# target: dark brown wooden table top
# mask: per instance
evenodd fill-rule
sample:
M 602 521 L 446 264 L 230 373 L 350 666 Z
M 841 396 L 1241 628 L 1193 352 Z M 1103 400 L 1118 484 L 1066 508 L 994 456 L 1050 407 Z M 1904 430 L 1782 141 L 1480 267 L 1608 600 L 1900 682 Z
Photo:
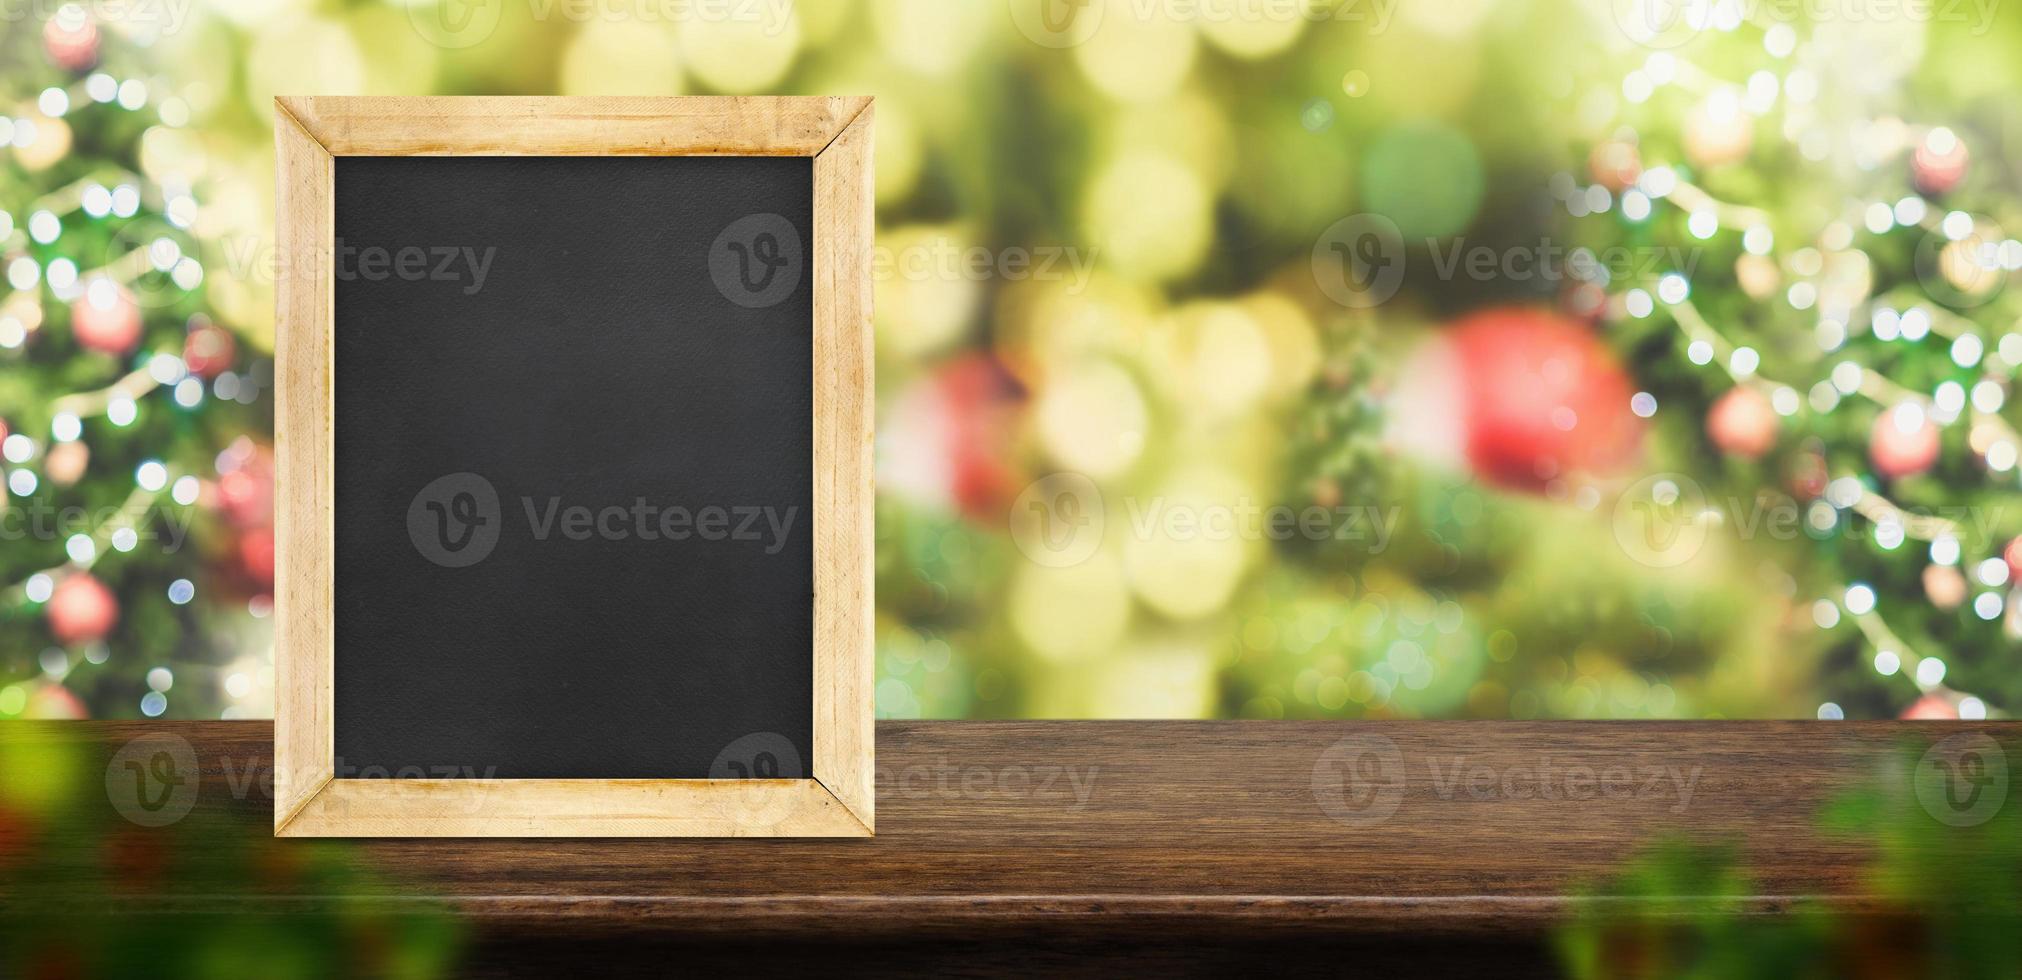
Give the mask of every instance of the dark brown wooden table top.
M 1856 911 L 1868 902 L 1852 869 L 1857 845 L 1819 833 L 1816 809 L 1912 736 L 1927 742 L 1966 731 L 2013 736 L 2015 725 L 1884 723 L 1544 723 L 1032 722 L 883 722 L 878 725 L 877 837 L 863 840 L 695 839 L 361 840 L 349 845 L 401 886 L 395 895 L 316 897 L 330 902 L 395 903 L 432 897 L 494 926 L 613 930 L 863 937 L 977 933 L 996 924 L 1103 930 L 1133 924 L 1254 935 L 1282 929 L 1375 933 L 1533 934 L 1569 911 L 1569 894 L 1663 834 L 1740 842 L 1757 881 L 1746 908 L 1772 913 L 1808 896 Z M 88 765 L 103 766 L 118 747 L 145 733 L 173 733 L 192 744 L 201 775 L 195 807 L 241 818 L 249 836 L 271 831 L 271 795 L 247 773 L 270 767 L 271 725 L 262 721 L 200 723 L 1 723 L 0 738 L 74 742 Z M 261 897 L 175 891 L 133 897 L 137 910 L 228 914 Z

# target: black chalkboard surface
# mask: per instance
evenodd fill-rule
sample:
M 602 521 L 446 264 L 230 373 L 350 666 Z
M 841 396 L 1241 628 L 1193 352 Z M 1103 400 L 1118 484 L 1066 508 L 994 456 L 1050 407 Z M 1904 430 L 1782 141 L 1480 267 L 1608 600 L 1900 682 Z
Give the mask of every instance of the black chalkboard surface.
M 804 244 L 813 241 L 813 161 L 808 157 L 338 156 L 334 162 L 334 750 L 337 779 L 389 776 L 619 779 L 802 776 L 813 751 L 811 290 Z M 756 735 L 782 747 L 765 757 L 796 771 L 723 770 L 724 749 Z

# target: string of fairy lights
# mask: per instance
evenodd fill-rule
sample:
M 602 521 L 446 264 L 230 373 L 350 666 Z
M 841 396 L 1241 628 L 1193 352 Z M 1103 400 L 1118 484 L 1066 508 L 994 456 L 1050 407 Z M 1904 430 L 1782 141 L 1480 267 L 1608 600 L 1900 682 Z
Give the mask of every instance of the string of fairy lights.
M 125 371 L 105 385 L 55 396 L 49 403 L 47 433 L 0 430 L 5 492 L 24 502 L 41 501 L 81 480 L 91 456 L 87 426 L 100 421 L 114 431 L 132 428 L 141 418 L 148 398 L 166 398 L 178 411 L 196 411 L 208 400 L 252 404 L 264 386 L 257 372 L 234 372 L 236 341 L 201 312 L 188 318 L 182 350 L 143 350 L 146 311 L 202 289 L 205 265 L 189 245 L 200 206 L 179 160 L 169 160 L 148 138 L 162 128 L 176 130 L 191 123 L 191 106 L 172 93 L 154 91 L 145 79 L 84 70 L 98 61 L 105 33 L 75 5 L 66 5 L 44 25 L 43 51 L 56 67 L 81 73 L 66 83 L 43 88 L 12 115 L 0 115 L 0 148 L 10 149 L 31 178 L 70 158 L 75 144 L 70 121 L 82 112 L 153 113 L 138 147 L 145 175 L 109 161 L 0 215 L 0 260 L 6 290 L 0 293 L 0 355 L 25 356 L 44 328 L 45 304 L 68 306 L 72 340 L 127 365 Z M 117 612 L 117 597 L 91 575 L 110 557 L 131 553 L 153 532 L 148 516 L 161 506 L 195 507 L 207 494 L 205 478 L 158 453 L 145 455 L 132 472 L 132 487 L 115 507 L 92 509 L 89 527 L 64 523 L 55 539 L 62 553 L 0 591 L 0 602 L 19 610 L 43 609 L 57 638 L 82 653 L 76 661 L 54 646 L 39 658 L 43 676 L 60 685 L 80 664 L 105 664 L 111 655 L 101 636 Z M 149 668 L 138 706 L 149 717 L 165 714 L 175 677 L 170 667 Z M 168 603 L 182 607 L 197 597 L 193 577 L 179 574 L 164 587 Z M 27 699 L 23 686 L 0 687 L 0 715 L 22 712 Z M 57 608 L 66 589 L 79 591 L 84 612 L 60 623 Z M 217 473 L 228 474 L 246 452 L 239 445 L 217 455 Z M 235 697 L 251 693 L 243 664 L 234 664 Z M 257 618 L 272 606 L 261 596 L 248 609 Z M 95 223 L 105 230 L 104 236 L 73 234 Z M 78 242 L 97 237 L 111 242 L 94 249 Z
M 1944 126 L 1918 127 L 1887 117 L 1871 123 L 1866 168 L 1908 155 L 1915 192 L 1893 200 L 1860 200 L 1824 226 L 1809 245 L 1780 253 L 1765 210 L 1719 199 L 1668 165 L 1642 166 L 1635 131 L 1626 126 L 1595 148 L 1589 164 L 1596 182 L 1583 187 L 1568 173 L 1555 178 L 1553 191 L 1573 218 L 1616 209 L 1628 223 L 1648 222 L 1659 207 L 1676 208 L 1693 239 L 1741 234 L 1735 281 L 1752 300 L 1815 313 L 1814 335 L 1827 375 L 1806 387 L 1763 375 L 1759 350 L 1727 339 L 1693 301 L 1689 274 L 1665 271 L 1653 281 L 1630 284 L 1609 299 L 1615 317 L 1668 317 L 1683 339 L 1689 362 L 1720 369 L 1734 388 L 1781 417 L 1830 413 L 1852 396 L 1879 406 L 1870 461 L 1883 477 L 1905 477 L 1930 467 L 1939 452 L 1938 429 L 1966 419 L 1971 450 L 1991 475 L 2015 477 L 2022 436 L 1999 414 L 2022 359 L 2022 333 L 2004 332 L 1990 346 L 1979 325 L 1933 301 L 1934 283 L 1967 297 L 1985 293 L 2022 266 L 2022 242 L 2003 237 L 1993 221 L 1930 203 L 1962 179 L 1970 155 L 1964 137 Z M 2008 616 L 2010 636 L 2022 626 L 2012 611 L 2022 596 L 2012 592 L 2022 538 L 1999 553 L 1970 560 L 1958 521 L 1905 508 L 1875 490 L 1866 474 L 1845 471 L 1826 480 L 1821 460 L 1819 493 L 1802 513 L 1809 530 L 1823 536 L 1856 518 L 1866 521 L 1876 547 L 1891 553 L 1913 540 L 1928 548 L 1925 593 L 1940 608 L 1962 606 L 1984 621 Z M 1756 120 L 1787 104 L 1783 133 L 1809 161 L 1826 155 L 1818 129 L 1797 118 L 1818 93 L 1820 80 L 1803 66 L 1753 72 L 1743 84 L 1732 84 L 1672 51 L 1651 53 L 1622 80 L 1622 95 L 1631 105 L 1646 102 L 1667 85 L 1699 99 L 1685 126 L 1686 154 L 1702 166 L 1731 162 L 1749 153 Z M 1992 710 L 1981 697 L 1948 686 L 1944 659 L 1914 650 L 1879 614 L 1874 587 L 1855 580 L 1811 604 L 1811 619 L 1823 630 L 1851 622 L 1873 651 L 1872 667 L 1880 676 L 1905 678 L 1922 696 L 1907 717 L 1985 718 Z M 1850 357 L 1835 358 L 1852 333 L 1863 328 L 1882 341 L 1943 343 L 1956 367 L 1981 372 L 1972 387 L 1947 379 L 1928 392 L 1912 390 Z M 1870 297 L 1873 261 L 1858 240 L 1863 232 L 1878 239 L 1909 231 L 1940 243 L 1921 292 L 1904 286 Z M 1788 59 L 1801 48 L 1794 28 L 1780 21 L 1763 26 L 1763 47 L 1774 59 Z M 1655 396 L 1639 391 L 1630 406 L 1642 418 L 1658 411 Z M 1743 17 L 1704 25 L 1728 33 L 1748 25 Z M 1817 709 L 1821 719 L 1843 718 L 1841 706 L 1827 701 Z M 1733 447 L 1752 457 L 1766 449 L 1769 440 Z M 1786 269 L 1794 280 L 1779 290 Z

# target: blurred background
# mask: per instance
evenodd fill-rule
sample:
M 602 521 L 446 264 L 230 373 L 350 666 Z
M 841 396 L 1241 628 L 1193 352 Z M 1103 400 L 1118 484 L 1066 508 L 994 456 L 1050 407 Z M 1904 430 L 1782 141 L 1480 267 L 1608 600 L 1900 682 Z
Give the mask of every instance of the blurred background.
M 1929 4 L 1716 0 L 593 0 L 136 0 L 69 3 L 11 5 L 0 22 L 0 469 L 0 718 L 264 718 L 272 713 L 272 450 L 273 246 L 272 97 L 278 94 L 871 94 L 877 96 L 878 712 L 881 717 L 1987 717 L 2022 701 L 2015 580 L 2022 518 L 2010 390 L 2022 353 L 2009 281 L 2022 264 L 2015 59 L 2022 18 L 1995 0 Z

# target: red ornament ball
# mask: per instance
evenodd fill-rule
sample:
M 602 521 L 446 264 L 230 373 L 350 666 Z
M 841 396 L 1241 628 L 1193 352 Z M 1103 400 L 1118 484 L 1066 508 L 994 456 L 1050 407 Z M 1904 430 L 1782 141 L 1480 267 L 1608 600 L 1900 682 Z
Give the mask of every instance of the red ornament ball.
M 1933 564 L 1926 566 L 1922 574 L 1922 582 L 1927 597 L 1933 606 L 1941 610 L 1955 609 L 1965 601 L 1970 587 L 1961 570 L 1952 566 Z
M 1599 184 L 1618 194 L 1636 183 L 1643 171 L 1638 149 L 1635 144 L 1618 140 L 1612 140 L 1597 144 L 1590 153 L 1588 165 L 1591 176 Z
M 2010 540 L 2003 550 L 2003 557 L 2010 570 L 2010 581 L 2022 583 L 2022 535 Z
M 1786 484 L 1791 492 L 1800 499 L 1808 501 L 1823 496 L 1829 482 L 1829 474 L 1822 450 L 1822 443 L 1815 439 L 1806 441 L 1802 449 L 1791 457 L 1786 473 Z
M 1013 446 L 1026 398 L 1024 388 L 995 358 L 980 353 L 956 357 L 900 392 L 879 440 L 891 450 L 879 470 L 879 482 L 899 497 L 937 506 L 949 506 L 977 522 L 1001 520 L 1025 479 L 1010 461 L 1018 457 Z
M 1484 481 L 1511 489 L 1538 490 L 1569 473 L 1601 474 L 1618 468 L 1633 456 L 1640 443 L 1642 424 L 1629 410 L 1633 385 L 1612 352 L 1583 326 L 1550 312 L 1531 308 L 1495 308 L 1470 315 L 1420 349 L 1402 373 L 1391 404 L 1387 440 L 1399 450 L 1435 460 L 1461 460 Z
M 263 585 L 271 586 L 274 580 L 275 564 L 275 540 L 272 528 L 257 528 L 246 532 L 239 539 L 239 554 L 241 566 L 252 579 Z
M 94 642 L 103 638 L 117 622 L 119 615 L 118 601 L 109 588 L 89 574 L 80 572 L 67 577 L 55 587 L 45 609 L 52 634 L 63 644 L 70 645 Z
M 128 290 L 107 280 L 93 282 L 71 306 L 72 331 L 78 342 L 86 348 L 116 355 L 124 355 L 136 347 L 141 337 L 141 314 L 135 299 Z
M 220 454 L 217 461 L 218 477 L 214 499 L 228 520 L 240 528 L 267 526 L 272 521 L 274 478 L 271 446 L 255 443 L 242 436 Z
M 1733 388 L 1715 402 L 1708 414 L 1707 429 L 1710 439 L 1725 453 L 1751 460 L 1759 458 L 1775 446 L 1781 424 L 1769 400 L 1754 388 L 1743 385 Z
M 54 443 L 47 451 L 44 462 L 45 471 L 51 481 L 59 486 L 73 486 L 85 475 L 91 453 L 84 441 Z
M 1752 148 L 1754 119 L 1741 109 L 1737 100 L 1724 94 L 1716 94 L 1689 113 L 1685 121 L 1684 138 L 1686 154 L 1697 167 L 1710 169 L 1739 161 L 1747 157 Z
M 88 708 L 75 694 L 59 683 L 44 683 L 31 692 L 20 717 L 25 720 L 83 720 L 90 717 Z
M 193 374 L 206 379 L 214 378 L 232 366 L 236 356 L 236 342 L 229 332 L 215 326 L 206 325 L 194 328 L 186 335 L 183 359 L 186 367 Z
M 1959 717 L 1956 706 L 1949 700 L 1939 695 L 1927 694 L 1920 698 L 1906 709 L 1899 717 L 1903 720 L 1955 720 Z
M 1962 181 L 1967 171 L 1970 155 L 1965 142 L 1948 128 L 1939 127 L 1930 131 L 1918 145 L 1912 156 L 1911 166 L 1913 181 L 1918 190 L 1925 194 L 1940 195 L 1951 191 Z
M 1877 417 L 1871 432 L 1870 459 L 1877 471 L 1887 478 L 1894 479 L 1915 475 L 1928 469 L 1936 462 L 1940 448 L 1939 430 L 1922 405 L 1907 401 L 1892 407 Z
M 42 40 L 45 53 L 53 64 L 68 71 L 83 71 L 96 63 L 100 36 L 97 26 L 81 8 L 67 7 L 61 10 L 45 24 Z

